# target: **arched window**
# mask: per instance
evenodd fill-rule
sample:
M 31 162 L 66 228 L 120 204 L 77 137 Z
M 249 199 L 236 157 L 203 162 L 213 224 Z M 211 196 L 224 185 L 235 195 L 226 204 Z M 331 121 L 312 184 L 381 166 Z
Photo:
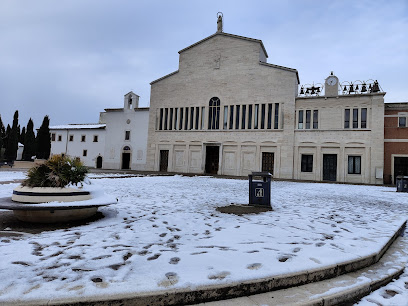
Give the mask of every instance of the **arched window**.
M 125 146 L 123 149 L 123 151 L 130 151 L 131 150 L 129 146 Z
M 218 97 L 214 97 L 210 99 L 209 104 L 209 111 L 208 124 L 208 128 L 209 130 L 214 129 L 219 129 L 219 125 L 220 105 L 220 100 Z

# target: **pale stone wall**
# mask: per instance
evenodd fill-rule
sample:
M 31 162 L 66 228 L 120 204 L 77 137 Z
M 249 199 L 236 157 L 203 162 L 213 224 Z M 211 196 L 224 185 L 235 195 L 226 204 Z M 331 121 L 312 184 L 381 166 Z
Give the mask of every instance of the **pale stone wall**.
M 216 36 L 180 53 L 179 71 L 152 84 L 150 108 L 147 169 L 159 171 L 160 150 L 169 150 L 168 171 L 198 173 L 205 173 L 206 145 L 216 145 L 220 147 L 219 174 L 234 175 L 246 175 L 252 171 L 261 171 L 262 152 L 274 152 L 275 177 L 292 178 L 293 168 L 294 114 L 297 79 L 296 70 L 281 68 L 259 62 L 260 55 L 265 56 L 260 43 L 221 35 Z M 241 105 L 269 104 L 279 103 L 279 129 L 223 129 L 224 106 Z M 182 107 L 205 107 L 204 129 L 180 130 L 158 130 L 159 108 L 180 108 Z M 220 130 L 208 130 L 209 100 L 217 96 L 220 100 Z
M 51 142 L 51 154 L 65 154 L 74 157 L 79 157 L 86 167 L 96 167 L 96 160 L 98 156 L 103 156 L 104 152 L 105 136 L 105 130 L 103 129 L 54 129 L 50 128 L 50 133 L 56 133 L 56 140 Z M 94 136 L 98 136 L 98 141 L 94 143 Z M 85 141 L 82 141 L 82 136 L 85 136 Z M 70 136 L 72 136 L 74 140 L 70 141 Z M 86 149 L 86 156 L 83 156 Z M 61 141 L 59 141 L 59 136 L 61 136 Z
M 296 98 L 296 110 L 294 160 L 294 179 L 323 181 L 323 154 L 337 154 L 337 176 L 336 181 L 343 182 L 381 184 L 383 180 L 382 173 L 383 169 L 384 147 L 384 93 L 377 94 L 355 95 L 346 95 L 326 98 L 320 97 Z M 344 128 L 345 115 L 345 109 L 360 109 L 367 109 L 367 128 L 361 128 L 361 112 L 359 112 L 359 128 L 352 128 L 352 118 L 350 124 L 351 128 Z M 299 110 L 318 110 L 319 125 L 318 129 L 299 129 Z M 361 156 L 361 174 L 348 174 L 348 156 Z M 301 154 L 313 155 L 313 172 L 301 172 Z
M 100 123 L 106 123 L 106 134 L 104 152 L 104 164 L 103 168 L 108 169 L 122 169 L 122 153 L 130 153 L 130 169 L 135 170 L 145 170 L 146 161 L 147 131 L 149 116 L 149 108 L 138 108 L 138 97 L 132 93 L 128 93 L 124 99 L 124 108 L 116 109 L 108 109 L 100 114 Z M 125 139 L 126 130 L 130 132 L 129 139 Z M 129 106 L 129 97 L 132 96 L 132 104 Z M 124 147 L 129 147 L 131 150 L 124 151 Z

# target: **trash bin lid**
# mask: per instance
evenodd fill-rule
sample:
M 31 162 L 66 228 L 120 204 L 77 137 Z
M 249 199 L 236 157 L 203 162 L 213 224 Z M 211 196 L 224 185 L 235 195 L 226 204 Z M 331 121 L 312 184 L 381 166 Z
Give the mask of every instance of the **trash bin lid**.
M 271 176 L 273 175 L 268 172 L 252 172 L 252 174 L 250 175 L 254 176 L 269 177 L 273 177 Z

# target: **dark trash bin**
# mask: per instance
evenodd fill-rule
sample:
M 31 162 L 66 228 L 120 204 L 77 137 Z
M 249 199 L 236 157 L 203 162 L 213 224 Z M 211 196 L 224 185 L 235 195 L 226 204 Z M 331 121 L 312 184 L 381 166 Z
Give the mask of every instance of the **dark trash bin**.
M 396 178 L 397 192 L 408 192 L 408 176 L 397 176 Z
M 252 172 L 252 174 L 248 175 L 249 179 L 249 204 L 256 205 L 266 206 L 271 207 L 271 181 L 272 175 L 268 172 Z

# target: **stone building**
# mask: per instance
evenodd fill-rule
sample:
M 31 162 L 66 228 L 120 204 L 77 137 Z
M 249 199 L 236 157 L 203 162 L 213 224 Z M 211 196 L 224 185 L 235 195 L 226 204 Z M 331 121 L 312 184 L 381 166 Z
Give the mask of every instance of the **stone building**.
M 408 121 L 407 123 L 408 115 L 408 103 L 385 103 L 384 134 L 384 183 L 389 184 L 395 184 L 395 178 L 399 175 L 408 175 Z
M 223 175 L 244 176 L 253 171 L 269 171 L 275 178 L 288 179 L 369 183 L 381 184 L 383 176 L 383 147 L 384 133 L 383 129 L 384 93 L 380 91 L 377 83 L 348 84 L 346 90 L 340 87 L 338 77 L 330 75 L 323 86 L 302 87 L 299 94 L 299 77 L 298 70 L 267 63 L 268 55 L 261 40 L 224 33 L 222 29 L 222 19 L 218 18 L 217 33 L 179 51 L 179 70 L 151 82 L 150 116 L 148 129 L 147 170 L 189 173 L 215 173 Z
M 63 154 L 75 157 L 79 157 L 84 164 L 89 167 L 99 168 L 103 168 L 103 160 L 105 141 L 105 132 L 106 124 L 70 124 L 66 125 L 50 126 L 51 140 L 51 155 L 58 154 Z
M 149 113 L 149 108 L 143 107 L 139 107 L 139 96 L 132 92 L 130 92 L 124 96 L 124 108 L 115 108 L 105 109 L 105 112 L 101 112 L 99 122 L 106 124 L 106 132 L 104 152 L 105 160 L 105 164 L 104 168 L 109 169 L 122 169 L 145 170 L 146 160 L 147 132 Z
M 99 124 L 74 124 L 50 127 L 51 137 L 51 154 L 64 154 L 75 157 L 79 157 L 83 161 L 86 166 L 95 168 L 145 170 L 146 160 L 147 132 L 149 108 L 139 108 L 139 97 L 131 91 L 124 96 L 124 107 L 105 109 L 105 112 L 100 112 Z

